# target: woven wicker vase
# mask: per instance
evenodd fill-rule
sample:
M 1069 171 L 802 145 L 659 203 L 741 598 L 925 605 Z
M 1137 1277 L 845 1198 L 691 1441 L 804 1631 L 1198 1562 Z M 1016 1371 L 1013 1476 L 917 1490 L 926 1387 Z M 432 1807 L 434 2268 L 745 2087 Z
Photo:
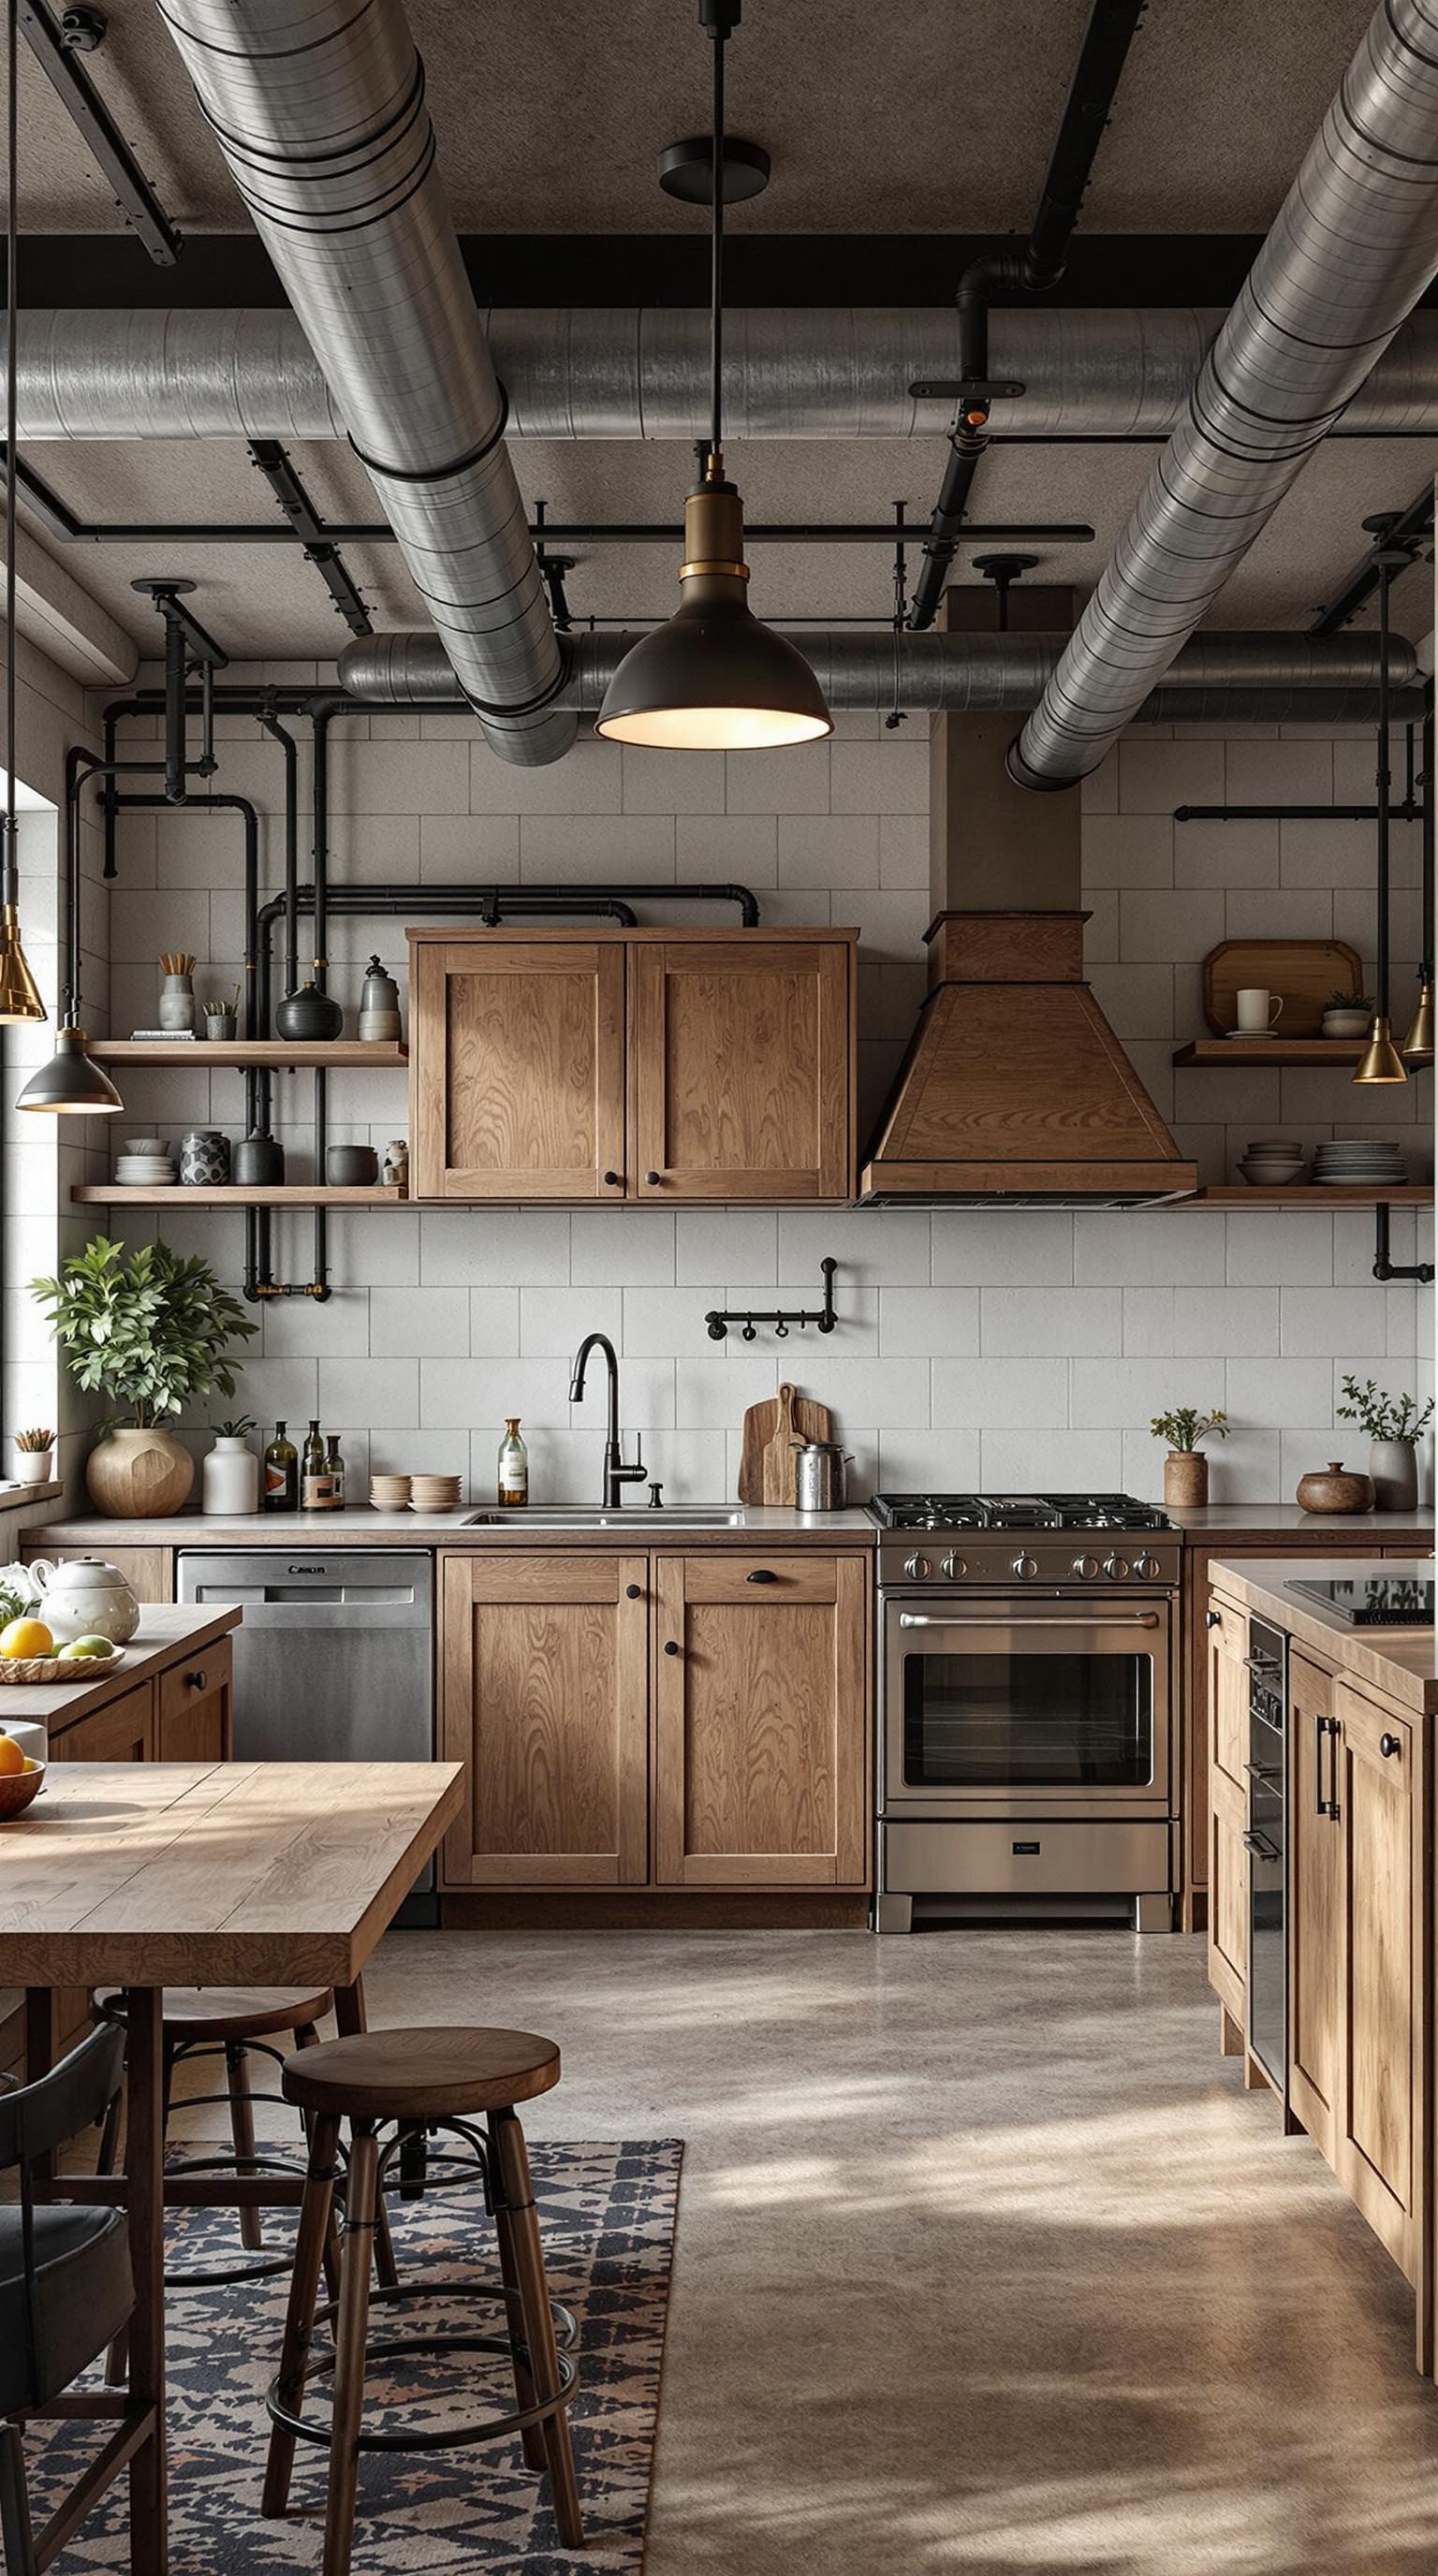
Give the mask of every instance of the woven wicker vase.
M 1169 1451 L 1164 1460 L 1164 1503 L 1170 1509 L 1203 1507 L 1208 1503 L 1209 1481 L 1209 1461 L 1204 1451 Z
M 191 1453 L 165 1429 L 121 1427 L 93 1447 L 86 1464 L 86 1489 L 99 1512 L 121 1518 L 165 1517 L 180 1510 L 193 1486 L 195 1467 Z

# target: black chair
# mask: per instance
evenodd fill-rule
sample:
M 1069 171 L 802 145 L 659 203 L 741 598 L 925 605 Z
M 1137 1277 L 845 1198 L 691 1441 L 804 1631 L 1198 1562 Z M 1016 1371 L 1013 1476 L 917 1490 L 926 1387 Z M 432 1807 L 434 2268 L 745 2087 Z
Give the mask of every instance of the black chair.
M 155 2410 L 115 2392 L 65 2396 L 75 2378 L 99 2357 L 128 2320 L 134 2303 L 127 2220 L 121 2209 L 36 2199 L 35 2168 L 88 2127 L 102 2122 L 122 2083 L 124 2031 L 107 2026 L 90 2035 L 52 2071 L 33 2083 L 0 2094 L 0 2171 L 19 2171 L 19 2201 L 0 2207 L 0 2500 L 6 2576 L 41 2576 L 134 2453 L 155 2433 Z M 24 2418 L 93 2418 L 116 2425 L 110 2441 L 63 2499 L 38 2539 L 32 2533 L 22 2439 Z

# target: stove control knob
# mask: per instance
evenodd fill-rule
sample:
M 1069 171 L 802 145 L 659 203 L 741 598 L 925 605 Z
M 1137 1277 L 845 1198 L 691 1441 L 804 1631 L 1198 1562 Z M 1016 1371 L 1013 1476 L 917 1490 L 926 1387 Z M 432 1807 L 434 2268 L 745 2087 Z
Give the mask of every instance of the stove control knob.
M 1074 1575 L 1084 1580 L 1096 1580 L 1100 1572 L 1099 1560 L 1091 1555 L 1081 1555 L 1073 1561 L 1072 1571 Z
M 1108 1578 L 1116 1581 L 1125 1579 L 1130 1571 L 1128 1561 L 1120 1555 L 1114 1554 L 1105 1559 L 1103 1571 Z
M 1159 1560 L 1153 1554 L 1143 1553 L 1134 1560 L 1132 1569 L 1135 1576 L 1141 1579 L 1153 1579 L 1158 1577 L 1162 1570 Z
M 1037 1576 L 1038 1568 L 1036 1560 L 1029 1554 L 1021 1554 L 1013 1560 L 1012 1569 L 1014 1575 L 1022 1579 L 1029 1579 Z
M 951 1551 L 942 1559 L 941 1574 L 946 1581 L 953 1581 L 965 1575 L 968 1570 L 966 1559 Z
M 926 1579 L 932 1572 L 930 1560 L 920 1553 L 913 1553 L 906 1559 L 904 1568 L 905 1574 L 908 1578 L 916 1580 Z

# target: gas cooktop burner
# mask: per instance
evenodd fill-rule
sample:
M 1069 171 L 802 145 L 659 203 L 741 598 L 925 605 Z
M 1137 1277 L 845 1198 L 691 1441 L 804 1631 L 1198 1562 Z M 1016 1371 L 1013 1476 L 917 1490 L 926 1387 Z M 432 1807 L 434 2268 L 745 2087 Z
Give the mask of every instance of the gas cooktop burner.
M 965 1530 L 1159 1530 L 1172 1526 L 1160 1508 L 1123 1494 L 948 1495 L 880 1494 L 872 1499 L 869 1511 L 881 1527 L 899 1530 L 934 1531 Z

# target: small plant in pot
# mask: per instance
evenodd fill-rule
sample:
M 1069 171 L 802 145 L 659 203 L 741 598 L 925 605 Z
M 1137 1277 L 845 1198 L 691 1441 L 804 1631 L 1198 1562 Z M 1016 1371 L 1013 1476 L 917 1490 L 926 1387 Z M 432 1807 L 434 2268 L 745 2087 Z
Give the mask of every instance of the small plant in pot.
M 183 1506 L 193 1483 L 194 1461 L 169 1427 L 189 1399 L 216 1390 L 233 1397 L 240 1360 L 227 1356 L 235 1337 L 252 1337 L 258 1328 L 200 1258 L 183 1259 L 160 1241 L 126 1253 L 124 1246 L 100 1236 L 64 1264 L 59 1276 L 31 1282 L 78 1388 L 107 1394 L 117 1407 L 86 1463 L 86 1487 L 98 1510 L 120 1517 L 165 1516 Z
M 1328 997 L 1322 1016 L 1322 1033 L 1327 1039 L 1350 1040 L 1367 1037 L 1375 1008 L 1373 998 L 1365 993 L 1336 990 Z
M 50 1481 L 56 1440 L 56 1432 L 47 1428 L 26 1429 L 16 1436 L 14 1467 L 16 1479 L 23 1483 L 42 1483 Z
M 1360 1384 L 1351 1374 L 1342 1379 L 1343 1400 L 1336 1409 L 1338 1419 L 1356 1423 L 1371 1441 L 1369 1467 L 1378 1510 L 1400 1511 L 1416 1509 L 1418 1498 L 1417 1448 L 1434 1414 L 1432 1399 L 1420 1411 L 1416 1397 L 1407 1393 L 1395 1398 L 1369 1380 Z
M 1208 1461 L 1200 1445 L 1207 1439 L 1227 1439 L 1230 1428 L 1226 1412 L 1216 1408 L 1204 1413 L 1195 1408 L 1179 1407 L 1151 1418 L 1151 1435 L 1170 1444 L 1164 1463 L 1164 1503 L 1169 1509 L 1190 1508 L 1206 1505 L 1208 1498 Z
M 251 1516 L 259 1509 L 259 1462 L 246 1437 L 256 1428 L 253 1417 L 245 1416 L 214 1425 L 214 1445 L 202 1463 L 202 1509 L 206 1514 L 239 1517 Z
M 207 998 L 203 1003 L 204 1035 L 208 1041 L 232 1040 L 236 1037 L 241 996 L 238 984 L 230 995 Z

